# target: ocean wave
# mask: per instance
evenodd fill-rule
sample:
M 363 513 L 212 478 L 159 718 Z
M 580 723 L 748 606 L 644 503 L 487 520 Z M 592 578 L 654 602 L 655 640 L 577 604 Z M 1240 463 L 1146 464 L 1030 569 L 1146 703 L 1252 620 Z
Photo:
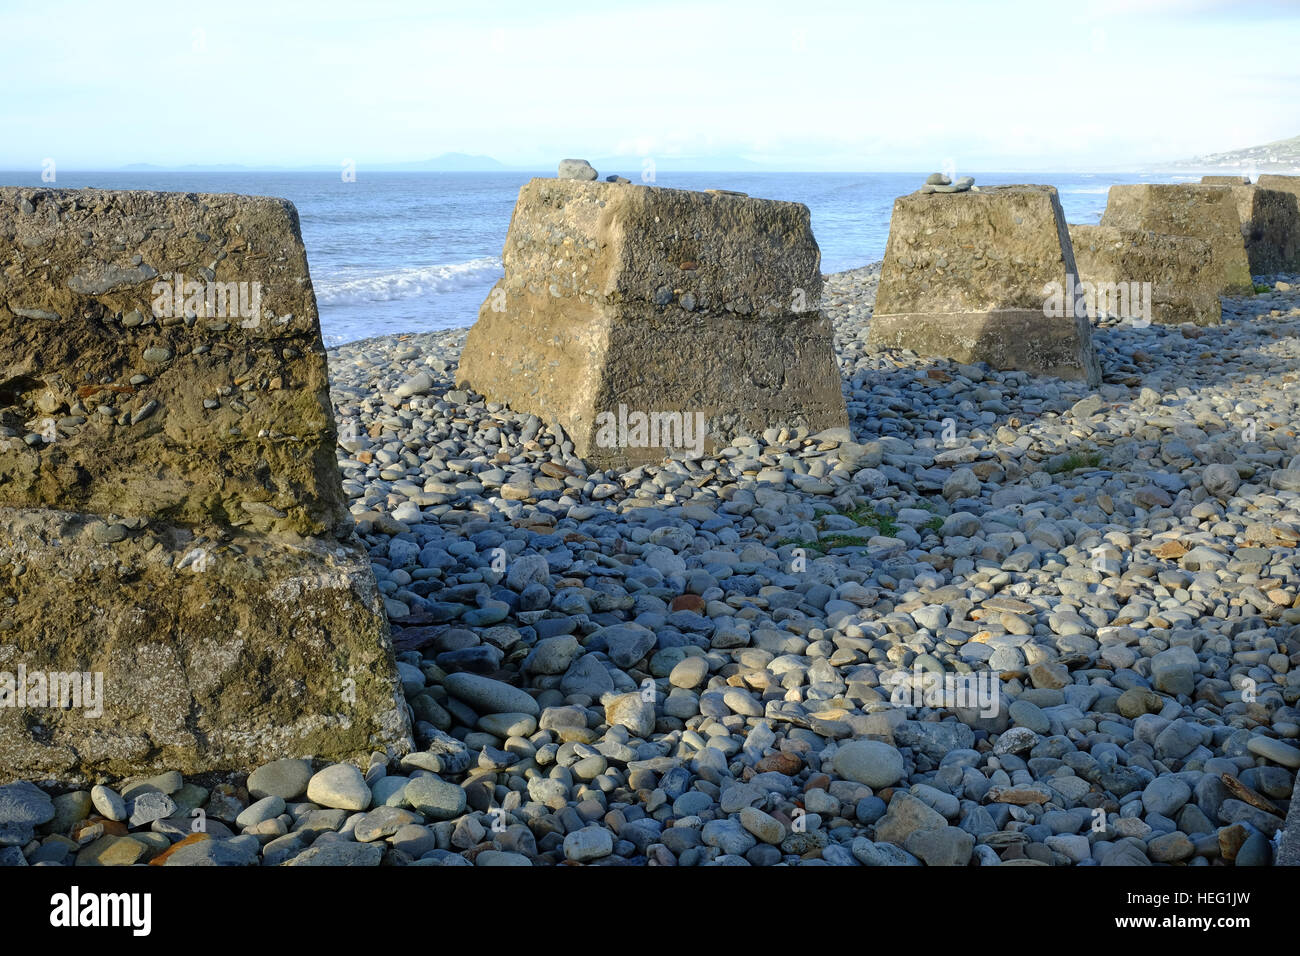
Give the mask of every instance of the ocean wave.
M 482 257 L 466 262 L 433 266 L 408 268 L 371 276 L 319 278 L 314 284 L 317 301 L 323 305 L 347 305 L 415 298 L 483 284 L 504 274 L 500 257 Z
M 1103 186 L 1069 186 L 1061 188 L 1059 191 L 1065 194 L 1083 194 L 1087 195 L 1102 194 L 1108 194 L 1110 187 L 1108 184 Z

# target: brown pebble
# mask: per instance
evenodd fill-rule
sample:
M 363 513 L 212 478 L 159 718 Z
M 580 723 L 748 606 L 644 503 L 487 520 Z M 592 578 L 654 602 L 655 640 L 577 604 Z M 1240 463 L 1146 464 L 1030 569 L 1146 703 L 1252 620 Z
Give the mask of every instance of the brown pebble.
M 670 605 L 673 612 L 684 610 L 702 614 L 706 605 L 701 596 L 694 594 L 684 594 L 675 598 Z
M 788 776 L 794 776 L 803 768 L 803 762 L 797 755 L 783 752 L 773 752 L 760 759 L 755 766 L 755 770 L 759 773 L 775 771 Z
M 811 776 L 805 784 L 804 793 L 814 789 L 828 790 L 831 780 L 828 774 L 821 773 Z
M 1249 836 L 1248 832 L 1242 824 L 1236 823 L 1218 830 L 1218 839 L 1221 857 L 1227 861 L 1233 861 L 1241 847 Z

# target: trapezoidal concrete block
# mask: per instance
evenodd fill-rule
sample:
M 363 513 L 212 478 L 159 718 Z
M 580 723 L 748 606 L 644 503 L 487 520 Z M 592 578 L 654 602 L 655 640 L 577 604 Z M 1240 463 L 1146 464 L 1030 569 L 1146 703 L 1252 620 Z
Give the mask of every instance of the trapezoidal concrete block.
M 682 447 L 703 454 L 721 447 L 738 434 L 756 434 L 774 425 L 805 426 L 812 432 L 848 426 L 830 322 L 820 310 L 820 258 L 806 206 L 716 191 L 698 192 L 616 183 L 534 179 L 521 188 L 503 251 L 505 275 L 489 294 L 466 341 L 456 381 L 494 400 L 564 426 L 579 456 L 604 466 L 624 466 L 658 459 Z
M 0 504 L 159 516 L 182 522 L 215 522 L 310 535 L 330 533 L 344 518 L 323 342 L 295 208 L 285 200 L 230 195 L 2 188 L 0 196 Z
M 357 543 L 300 538 L 291 545 L 258 533 L 221 539 L 189 529 L 157 522 L 109 542 L 112 518 L 47 509 L 0 509 L 0 777 L 81 781 L 103 774 L 113 777 L 175 769 L 187 774 L 219 770 L 246 770 L 280 757 L 342 758 L 388 748 L 396 754 L 410 749 L 409 717 L 396 674 L 386 617 L 366 551 Z M 59 698 L 60 681 L 80 694 Z
M 1300 271 L 1300 195 L 1284 190 L 1252 185 L 1236 185 L 1229 187 L 1237 203 L 1243 238 L 1252 275 L 1268 275 L 1278 273 Z
M 1070 225 L 1069 230 L 1080 282 L 1090 285 L 1084 292 L 1090 318 L 1096 319 L 1100 313 L 1131 320 L 1170 324 L 1217 325 L 1221 320 L 1221 306 L 1210 267 L 1212 252 L 1207 240 L 1096 225 Z
M 899 348 L 964 363 L 984 362 L 1002 371 L 1013 369 L 1099 383 L 1100 373 L 1087 315 L 1071 302 L 1051 314 L 1049 288 L 1072 289 L 1077 273 L 1067 228 L 1055 187 L 1034 185 L 1018 185 L 954 193 L 914 193 L 896 199 L 868 341 L 875 348 Z
M 0 188 L 0 772 L 74 780 L 171 768 L 189 772 L 242 769 L 282 756 L 340 757 L 379 748 L 410 749 L 409 717 L 397 678 L 386 618 L 366 553 L 352 534 L 339 476 L 323 344 L 296 211 L 287 201 L 243 196 Z
M 1248 176 L 1202 176 L 1201 185 L 1229 186 L 1236 201 L 1250 268 L 1253 275 L 1265 275 L 1300 270 L 1300 178 L 1269 175 L 1270 180 L 1296 179 L 1295 189 L 1275 186 L 1251 185 Z
M 1288 223 L 1294 218 L 1300 220 L 1300 176 L 1273 174 L 1261 174 L 1257 180 L 1257 189 L 1265 190 L 1284 194 L 1290 198 L 1285 202 Z M 1294 244 L 1289 255 L 1285 248 L 1280 257 L 1279 271 L 1300 272 L 1300 226 L 1296 226 L 1292 234 Z
M 1210 243 L 1212 253 L 1210 267 L 1213 283 L 1219 294 L 1244 294 L 1253 291 L 1250 266 L 1242 231 L 1240 215 L 1232 188 L 1194 184 L 1136 184 L 1111 186 L 1100 225 L 1180 236 L 1190 236 L 1203 239 Z
M 1300 176 L 1276 174 L 1262 174 L 1257 177 L 1256 185 L 1262 188 L 1288 192 L 1300 198 Z

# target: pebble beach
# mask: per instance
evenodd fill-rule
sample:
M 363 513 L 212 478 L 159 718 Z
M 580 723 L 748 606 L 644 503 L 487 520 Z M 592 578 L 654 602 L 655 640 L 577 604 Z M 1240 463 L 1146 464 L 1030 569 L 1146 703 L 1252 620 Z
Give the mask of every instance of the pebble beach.
M 588 471 L 562 430 L 457 389 L 453 378 L 467 329 L 367 339 L 328 351 L 344 489 L 384 597 L 418 751 L 356 765 L 280 760 L 249 775 L 189 782 L 176 773 L 64 792 L 21 783 L 0 787 L 0 862 L 13 864 L 434 865 L 1114 865 L 1269 866 L 1300 768 L 1300 389 L 1300 276 L 1257 276 L 1257 295 L 1225 300 L 1221 327 L 1095 325 L 1104 384 L 1088 385 L 865 347 L 880 265 L 826 276 L 821 306 L 832 320 L 850 420 L 849 433 L 769 429 L 704 458 L 679 457 L 624 473 Z M 993 701 L 932 699 L 930 674 L 993 689 Z

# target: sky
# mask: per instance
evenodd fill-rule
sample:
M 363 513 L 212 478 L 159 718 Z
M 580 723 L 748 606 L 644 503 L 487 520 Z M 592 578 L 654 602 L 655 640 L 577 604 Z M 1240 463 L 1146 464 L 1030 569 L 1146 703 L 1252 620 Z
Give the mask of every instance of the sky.
M 565 4 L 481 0 L 250 2 L 0 0 L 5 62 L 0 75 L 0 169 L 38 169 L 48 157 L 64 170 L 111 169 L 130 163 L 328 166 L 411 162 L 451 152 L 487 155 L 509 165 L 550 168 L 562 157 L 642 157 L 661 162 L 732 156 L 770 169 L 876 171 L 929 169 L 1054 170 L 1124 169 L 1300 135 L 1300 0 L 966 0 L 801 0 L 709 0 Z

